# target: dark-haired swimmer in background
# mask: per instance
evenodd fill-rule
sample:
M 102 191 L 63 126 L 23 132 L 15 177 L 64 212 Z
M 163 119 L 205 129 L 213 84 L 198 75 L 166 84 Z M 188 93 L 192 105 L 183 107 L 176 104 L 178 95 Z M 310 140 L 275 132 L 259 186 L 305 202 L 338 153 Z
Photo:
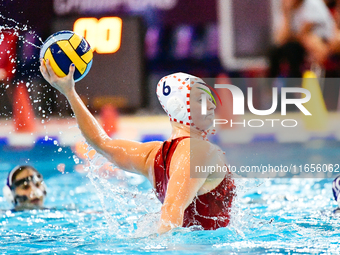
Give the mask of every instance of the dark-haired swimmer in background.
M 226 166 L 223 152 L 215 145 L 205 139 L 206 134 L 213 123 L 215 106 L 211 97 L 211 92 L 201 79 L 191 75 L 182 73 L 176 73 L 162 78 L 157 85 L 157 95 L 160 102 L 169 117 L 172 128 L 172 134 L 166 142 L 151 142 L 143 143 L 119 139 L 113 139 L 108 136 L 82 101 L 76 91 L 73 77 L 75 66 L 71 65 L 67 77 L 59 78 L 52 69 L 48 60 L 41 60 L 40 70 L 43 76 L 52 86 L 60 91 L 68 100 L 76 117 L 80 130 L 87 141 L 95 150 L 103 155 L 120 169 L 145 176 L 152 184 L 156 192 L 158 199 L 162 202 L 161 217 L 158 228 L 158 233 L 163 233 L 177 227 L 199 226 L 207 231 L 228 226 L 230 219 L 230 212 L 235 190 L 234 182 L 229 171 L 217 173 L 204 172 L 200 174 L 199 178 L 191 178 L 190 166 Z M 202 104 L 206 108 L 207 114 L 201 115 Z M 209 100 L 202 102 L 204 97 Z
M 44 182 L 43 177 L 34 167 L 30 166 L 22 165 L 24 166 L 18 166 L 11 170 L 8 175 L 7 179 L 6 184 L 3 189 L 4 196 L 8 202 L 12 203 L 14 207 L 14 211 L 28 210 L 33 209 L 44 209 L 44 201 L 47 193 L 46 190 L 46 186 Z
M 340 176 L 337 177 L 333 180 L 332 187 L 334 198 L 338 205 L 338 208 L 333 211 L 334 214 L 336 214 L 340 215 Z

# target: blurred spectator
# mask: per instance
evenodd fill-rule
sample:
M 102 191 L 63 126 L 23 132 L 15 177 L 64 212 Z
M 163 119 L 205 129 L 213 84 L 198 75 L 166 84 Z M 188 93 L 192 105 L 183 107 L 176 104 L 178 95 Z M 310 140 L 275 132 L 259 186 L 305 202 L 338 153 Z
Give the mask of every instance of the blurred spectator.
M 12 111 L 11 100 L 11 87 L 10 85 L 14 76 L 16 64 L 16 49 L 17 41 L 18 37 L 17 36 L 12 29 L 5 29 L 0 31 L 0 98 L 1 96 L 0 105 L 0 116 L 10 116 Z
M 280 66 L 283 60 L 288 61 L 289 69 L 286 76 L 291 77 L 301 77 L 302 73 L 302 66 L 308 57 L 312 63 L 316 63 L 320 66 L 324 66 L 324 64 L 330 54 L 336 51 L 337 45 L 340 45 L 338 42 L 335 22 L 328 8 L 323 0 L 282 0 L 282 15 L 279 26 L 275 32 L 274 38 L 275 42 L 275 46 L 269 56 L 270 64 L 269 77 L 277 77 L 280 73 Z
M 331 47 L 331 53 L 335 53 L 339 54 L 340 52 L 340 1 L 338 0 L 328 0 L 330 1 L 325 1 L 327 2 L 336 25 L 336 27 L 334 35 L 330 43 Z
M 331 13 L 333 17 L 335 22 L 338 29 L 340 28 L 340 1 L 338 0 L 324 0 Z
M 3 194 L 7 201 L 13 204 L 15 212 L 16 211 L 32 209 L 43 209 L 43 204 L 47 193 L 45 184 L 42 176 L 34 167 L 30 166 L 17 166 L 9 172 L 7 179 L 6 184 L 3 189 Z

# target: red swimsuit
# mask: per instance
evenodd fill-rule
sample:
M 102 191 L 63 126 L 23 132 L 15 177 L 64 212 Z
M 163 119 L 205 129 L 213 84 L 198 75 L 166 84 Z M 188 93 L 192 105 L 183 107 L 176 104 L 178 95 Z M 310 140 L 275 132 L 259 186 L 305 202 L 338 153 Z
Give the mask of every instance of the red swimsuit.
M 235 185 L 232 179 L 224 178 L 222 182 L 214 189 L 207 193 L 195 197 L 190 205 L 186 209 L 184 213 L 183 227 L 187 227 L 195 225 L 198 225 L 202 227 L 206 230 L 213 230 L 221 227 L 225 227 L 229 224 L 230 216 L 230 210 L 234 194 Z M 166 195 L 168 181 L 169 179 L 169 171 L 171 159 L 176 148 L 179 142 L 188 137 L 182 137 L 169 141 L 165 141 L 155 157 L 154 170 L 156 185 L 156 194 L 158 199 L 163 203 Z

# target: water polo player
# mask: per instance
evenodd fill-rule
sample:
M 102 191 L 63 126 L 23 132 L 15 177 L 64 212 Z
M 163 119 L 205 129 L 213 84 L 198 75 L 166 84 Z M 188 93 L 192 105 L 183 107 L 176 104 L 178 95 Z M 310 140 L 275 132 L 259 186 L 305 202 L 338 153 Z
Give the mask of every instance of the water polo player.
M 69 73 L 66 77 L 60 78 L 54 73 L 48 60 L 41 60 L 40 70 L 44 78 L 55 88 L 67 97 L 76 117 L 79 127 L 87 141 L 94 149 L 106 157 L 120 169 L 144 175 L 152 183 L 158 198 L 162 203 L 161 216 L 158 232 L 163 233 L 173 228 L 181 226 L 186 227 L 198 225 L 205 229 L 209 230 L 227 226 L 230 219 L 230 209 L 233 199 L 235 186 L 228 173 L 206 173 L 198 178 L 190 178 L 190 164 L 202 166 L 217 165 L 224 165 L 225 161 L 223 153 L 219 148 L 204 139 L 208 129 L 213 123 L 215 106 L 210 98 L 207 102 L 207 115 L 201 115 L 201 94 L 208 90 L 201 79 L 187 74 L 178 73 L 162 78 L 157 87 L 157 97 L 170 118 L 170 122 L 172 126 L 172 134 L 166 142 L 152 142 L 142 143 L 118 139 L 111 139 L 105 132 L 84 104 L 75 90 L 73 75 L 75 71 L 74 65 L 70 66 Z
M 9 172 L 6 184 L 3 189 L 3 193 L 6 200 L 14 205 L 14 210 L 17 211 L 29 209 L 43 209 L 44 200 L 46 195 L 46 187 L 44 183 L 42 175 L 34 168 L 31 166 L 17 166 Z
M 332 185 L 332 189 L 335 201 L 336 201 L 338 205 L 338 209 L 337 207 L 333 212 L 333 213 L 338 214 L 340 215 L 340 176 L 336 177 L 333 181 Z

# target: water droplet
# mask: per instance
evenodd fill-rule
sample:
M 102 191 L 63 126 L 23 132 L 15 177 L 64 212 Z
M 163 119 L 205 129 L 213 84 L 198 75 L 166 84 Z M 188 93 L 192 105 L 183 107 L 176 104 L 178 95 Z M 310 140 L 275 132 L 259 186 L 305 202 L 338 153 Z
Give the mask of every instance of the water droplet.
M 77 164 L 79 164 L 79 158 L 77 156 L 73 155 L 74 162 Z

